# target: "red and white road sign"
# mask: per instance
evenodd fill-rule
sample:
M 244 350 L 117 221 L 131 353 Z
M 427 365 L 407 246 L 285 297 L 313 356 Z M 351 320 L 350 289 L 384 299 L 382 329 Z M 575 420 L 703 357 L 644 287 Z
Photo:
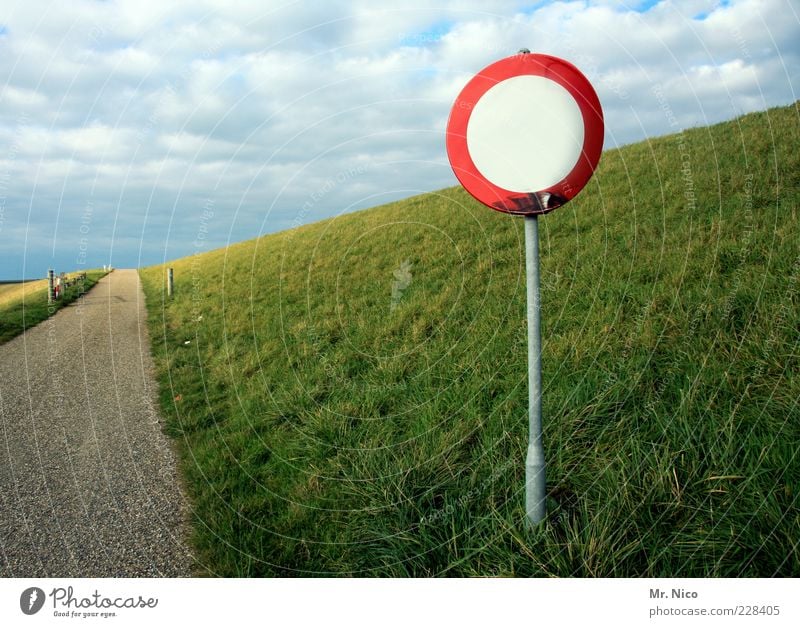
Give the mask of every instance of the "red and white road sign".
M 448 157 L 459 182 L 478 200 L 490 207 L 506 213 L 529 215 L 547 213 L 569 201 L 585 186 L 597 166 L 602 149 L 604 133 L 603 115 L 599 99 L 586 77 L 573 65 L 559 58 L 543 54 L 521 53 L 492 63 L 470 80 L 455 101 L 447 124 L 446 142 Z

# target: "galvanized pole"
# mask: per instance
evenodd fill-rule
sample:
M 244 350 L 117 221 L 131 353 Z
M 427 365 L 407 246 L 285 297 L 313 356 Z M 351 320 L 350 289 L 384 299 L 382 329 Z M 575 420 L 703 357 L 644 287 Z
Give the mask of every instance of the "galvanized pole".
M 525 225 L 527 302 L 528 350 L 529 423 L 529 442 L 526 461 L 526 514 L 531 524 L 536 525 L 545 518 L 546 502 L 545 460 L 542 439 L 542 420 L 541 403 L 542 387 L 541 364 L 540 299 L 539 253 L 538 238 L 538 221 L 536 215 L 526 215 L 524 219 Z
M 174 268 L 168 268 L 167 285 L 168 297 L 172 297 L 174 292 L 173 269 Z
M 54 269 L 48 269 L 48 304 L 52 304 L 54 300 Z

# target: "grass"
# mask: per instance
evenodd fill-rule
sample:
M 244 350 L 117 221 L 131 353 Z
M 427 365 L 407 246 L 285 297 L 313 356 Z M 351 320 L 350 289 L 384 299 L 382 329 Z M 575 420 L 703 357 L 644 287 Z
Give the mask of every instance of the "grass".
M 64 290 L 63 297 L 57 300 L 50 306 L 47 301 L 48 285 L 47 279 L 15 284 L 8 284 L 0 286 L 0 344 L 4 343 L 43 321 L 59 309 L 74 301 L 96 284 L 107 272 L 101 270 L 86 270 L 86 281 L 79 281 Z M 79 273 L 71 273 L 66 276 L 73 279 Z
M 800 125 L 795 104 L 605 152 L 595 177 L 575 201 L 540 220 L 543 294 L 544 439 L 548 466 L 549 520 L 535 531 L 524 526 L 523 489 L 527 428 L 523 221 L 486 209 L 455 187 L 174 261 L 176 294 L 171 300 L 164 293 L 165 265 L 141 269 L 168 433 L 177 440 L 194 509 L 193 541 L 202 572 L 223 577 L 316 574 L 416 576 L 800 576 L 800 410 L 798 204 Z
M 0 284 L 0 307 L 4 307 L 8 304 L 12 304 L 17 301 L 23 299 L 26 294 L 30 295 L 35 292 L 38 292 L 47 287 L 47 279 L 16 283 Z

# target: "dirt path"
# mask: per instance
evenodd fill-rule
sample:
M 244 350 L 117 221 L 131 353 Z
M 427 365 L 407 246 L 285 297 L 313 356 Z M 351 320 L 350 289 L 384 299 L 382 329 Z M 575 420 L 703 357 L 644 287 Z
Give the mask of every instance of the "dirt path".
M 178 484 L 176 462 L 158 412 L 141 287 L 136 270 L 116 270 L 101 280 L 84 298 L 0 348 L 0 577 L 84 577 L 189 576 L 192 559 L 184 541 L 187 505 Z

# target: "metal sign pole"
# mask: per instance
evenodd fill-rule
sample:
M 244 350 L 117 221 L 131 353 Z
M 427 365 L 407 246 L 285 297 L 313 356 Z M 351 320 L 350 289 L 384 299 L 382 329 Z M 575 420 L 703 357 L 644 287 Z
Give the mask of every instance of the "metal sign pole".
M 526 215 L 524 219 L 525 225 L 527 305 L 528 347 L 529 426 L 529 442 L 526 460 L 526 513 L 530 523 L 536 525 L 545 518 L 546 502 L 545 460 L 542 439 L 542 423 L 541 400 L 542 391 L 541 358 L 539 249 L 538 240 L 538 224 L 537 215 Z
M 522 49 L 519 53 L 492 63 L 477 74 L 466 84 L 454 102 L 447 125 L 446 142 L 448 158 L 458 180 L 475 199 L 493 209 L 504 213 L 525 215 L 529 409 L 529 443 L 526 458 L 526 519 L 532 525 L 539 525 L 546 517 L 546 490 L 541 401 L 542 394 L 538 228 L 537 216 L 561 207 L 583 189 L 594 172 L 600 159 L 604 138 L 604 125 L 601 104 L 593 87 L 579 69 L 563 59 Z

